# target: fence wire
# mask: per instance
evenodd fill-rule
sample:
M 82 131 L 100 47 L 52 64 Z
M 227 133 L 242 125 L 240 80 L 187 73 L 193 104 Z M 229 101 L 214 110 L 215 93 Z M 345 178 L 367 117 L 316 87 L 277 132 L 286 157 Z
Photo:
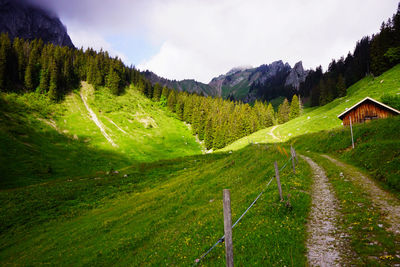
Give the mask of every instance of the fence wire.
M 266 190 L 271 183 L 275 176 L 273 176 L 269 181 L 265 187 L 256 198 L 245 211 L 236 221 L 233 225 L 232 228 L 233 229 L 240 221 L 244 216 L 251 208 L 257 201 Z M 196 259 L 194 264 L 192 265 L 195 266 L 203 259 L 220 243 L 224 242 L 225 235 L 223 235 L 219 240 L 204 253 L 202 255 L 200 258 Z M 292 159 L 292 157 L 290 157 L 288 161 L 279 169 L 279 172 L 281 172 L 287 165 Z

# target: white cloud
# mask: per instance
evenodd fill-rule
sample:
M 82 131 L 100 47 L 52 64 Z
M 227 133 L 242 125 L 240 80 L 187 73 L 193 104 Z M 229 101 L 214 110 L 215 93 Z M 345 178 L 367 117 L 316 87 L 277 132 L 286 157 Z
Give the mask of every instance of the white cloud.
M 391 3 L 383 6 L 381 1 L 365 0 L 335 0 L 321 1 L 317 0 L 299 1 L 292 0 L 282 1 L 266 1 L 262 0 L 234 1 L 174 0 L 176 1 L 166 1 L 155 6 L 149 12 L 148 26 L 154 37 L 165 41 L 158 53 L 138 66 L 142 69 L 149 69 L 162 76 L 174 79 L 194 78 L 203 82 L 209 82 L 211 78 L 226 72 L 234 66 L 249 64 L 255 66 L 281 59 L 288 62 L 292 65 L 299 60 L 303 60 L 304 65 L 309 68 L 313 68 L 321 64 L 326 68 L 332 58 L 338 58 L 354 48 L 355 42 L 365 35 L 371 34 L 379 30 L 380 23 L 395 11 L 397 0 L 386 1 Z
M 115 50 L 110 43 L 105 40 L 102 35 L 94 30 L 89 28 L 83 27 L 72 22 L 68 24 L 68 32 L 75 46 L 79 48 L 83 47 L 84 49 L 88 48 L 92 48 L 97 51 L 103 50 L 104 51 L 108 51 L 109 54 L 114 57 L 117 56 L 126 63 L 127 59 L 123 52 Z
M 140 54 L 136 58 L 145 58 L 140 62 L 131 62 L 143 69 L 149 69 L 162 76 L 172 79 L 194 78 L 206 83 L 213 77 L 226 72 L 233 67 L 241 65 L 251 65 L 256 66 L 278 60 L 288 62 L 292 65 L 301 59 L 306 68 L 314 68 L 321 64 L 325 70 L 332 58 L 338 58 L 353 50 L 357 40 L 364 36 L 378 32 L 381 22 L 389 17 L 396 11 L 398 0 L 264 0 L 103 0 L 29 0 L 55 10 L 60 16 L 62 21 L 67 25 L 74 44 L 88 46 L 101 47 L 121 56 L 128 55 L 132 58 L 132 53 Z M 121 51 L 116 51 L 114 40 L 111 36 L 133 36 L 145 41 L 136 46 L 120 45 Z M 150 57 L 143 47 L 146 43 L 161 48 Z

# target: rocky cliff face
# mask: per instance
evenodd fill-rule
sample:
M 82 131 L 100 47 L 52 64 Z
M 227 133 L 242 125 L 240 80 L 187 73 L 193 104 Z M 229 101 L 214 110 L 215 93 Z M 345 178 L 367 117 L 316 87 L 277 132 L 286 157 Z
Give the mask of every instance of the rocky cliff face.
M 273 83 L 275 87 L 278 82 L 283 87 L 291 87 L 297 90 L 299 89 L 300 83 L 304 81 L 308 73 L 308 72 L 304 70 L 301 61 L 295 64 L 293 69 L 288 63 L 284 63 L 280 60 L 269 64 L 262 65 L 256 68 L 249 68 L 245 69 L 235 68 L 230 71 L 226 74 L 213 79 L 209 84 L 212 87 L 217 91 L 219 95 L 225 98 L 230 97 L 237 99 L 243 100 L 247 102 L 254 101 L 256 96 L 250 92 L 251 87 L 255 85 L 261 85 L 271 83 Z
M 7 32 L 11 38 L 19 37 L 28 40 L 37 38 L 41 38 L 44 42 L 62 46 L 74 47 L 65 27 L 61 22 L 58 17 L 40 8 L 21 0 L 0 0 L 0 32 Z
M 173 81 L 162 78 L 149 71 L 141 73 L 154 84 L 158 83 L 162 85 L 182 91 L 194 92 L 208 96 L 220 96 L 224 98 L 230 98 L 247 102 L 251 102 L 259 98 L 266 98 L 265 92 L 276 90 L 280 88 L 289 87 L 298 90 L 301 82 L 303 82 L 308 74 L 303 68 L 301 61 L 295 64 L 293 69 L 288 63 L 284 63 L 280 60 L 269 64 L 262 65 L 256 68 L 246 67 L 237 67 L 232 69 L 225 74 L 219 76 L 212 79 L 209 84 L 200 83 L 193 80 Z
M 296 63 L 294 67 L 291 70 L 285 82 L 285 86 L 291 86 L 297 90 L 299 90 L 300 84 L 300 83 L 304 82 L 307 75 L 308 75 L 308 71 L 305 71 L 302 64 L 302 61 Z

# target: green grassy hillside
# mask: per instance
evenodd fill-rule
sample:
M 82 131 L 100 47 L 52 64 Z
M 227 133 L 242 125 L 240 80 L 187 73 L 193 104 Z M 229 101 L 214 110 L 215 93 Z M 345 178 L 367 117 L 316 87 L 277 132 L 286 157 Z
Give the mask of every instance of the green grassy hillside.
M 280 168 L 287 160 L 286 154 L 273 146 L 250 146 L 242 150 L 231 153 L 192 156 L 174 160 L 137 164 L 117 174 L 91 176 L 67 179 L 10 190 L 0 190 L 0 261 L 4 265 L 38 265 L 49 264 L 83 266 L 81 265 L 155 266 L 176 265 L 189 266 L 223 235 L 222 189 L 231 188 L 232 214 L 234 222 L 265 186 L 274 173 L 273 163 L 276 159 Z M 290 194 L 292 209 L 288 209 L 280 202 L 275 180 L 267 189 L 265 193 L 234 230 L 234 242 L 235 264 L 250 266 L 292 265 L 301 266 L 306 265 L 305 248 L 305 225 L 310 203 L 309 191 L 311 182 L 310 171 L 307 164 L 301 160 L 294 176 L 289 165 L 281 173 L 284 195 Z M 224 245 L 220 244 L 202 261 L 204 265 L 219 266 L 224 265 Z
M 375 78 L 368 76 L 358 82 L 349 88 L 345 97 L 339 98 L 324 106 L 315 108 L 309 108 L 305 109 L 303 115 L 284 124 L 277 126 L 273 131 L 274 135 L 279 139 L 274 138 L 271 134 L 272 127 L 264 129 L 238 140 L 221 150 L 224 151 L 239 149 L 247 145 L 251 142 L 264 143 L 286 141 L 293 137 L 304 134 L 316 132 L 330 129 L 343 127 L 341 124 L 341 120 L 336 117 L 338 115 L 364 98 L 368 96 L 373 98 L 379 101 L 384 94 L 395 95 L 400 94 L 400 65 L 398 65 L 380 76 Z
M 329 153 L 347 162 L 360 168 L 380 182 L 387 188 L 400 194 L 400 116 L 383 120 L 378 120 L 365 124 L 354 125 L 353 130 L 355 145 L 355 150 L 352 149 L 351 134 L 348 127 L 299 136 L 289 141 L 302 151 L 311 151 L 319 153 Z
M 73 177 L 81 175 L 125 167 L 134 162 L 155 161 L 161 159 L 173 158 L 201 153 L 200 147 L 196 142 L 189 129 L 180 121 L 164 108 L 142 96 L 135 88 L 128 88 L 122 96 L 113 96 L 106 87 L 95 91 L 90 85 L 83 83 L 83 88 L 67 95 L 61 103 L 55 104 L 49 101 L 45 96 L 35 93 L 19 94 L 1 94 L 0 101 L 0 170 L 1 174 L 0 188 L 12 188 L 46 181 L 50 179 Z M 82 100 L 81 94 L 87 100 L 87 104 L 103 126 L 105 132 L 112 142 L 108 141 L 94 122 Z

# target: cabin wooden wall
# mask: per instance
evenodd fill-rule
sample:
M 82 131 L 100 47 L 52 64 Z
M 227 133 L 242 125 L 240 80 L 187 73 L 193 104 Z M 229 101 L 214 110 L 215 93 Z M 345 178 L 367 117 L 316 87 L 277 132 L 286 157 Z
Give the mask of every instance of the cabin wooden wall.
M 385 109 L 380 108 L 380 107 L 373 103 L 364 103 L 347 113 L 343 119 L 343 125 L 350 125 L 350 117 L 351 115 L 352 124 L 365 122 L 365 117 L 370 117 L 385 118 L 389 117 L 393 115 L 393 113 Z

